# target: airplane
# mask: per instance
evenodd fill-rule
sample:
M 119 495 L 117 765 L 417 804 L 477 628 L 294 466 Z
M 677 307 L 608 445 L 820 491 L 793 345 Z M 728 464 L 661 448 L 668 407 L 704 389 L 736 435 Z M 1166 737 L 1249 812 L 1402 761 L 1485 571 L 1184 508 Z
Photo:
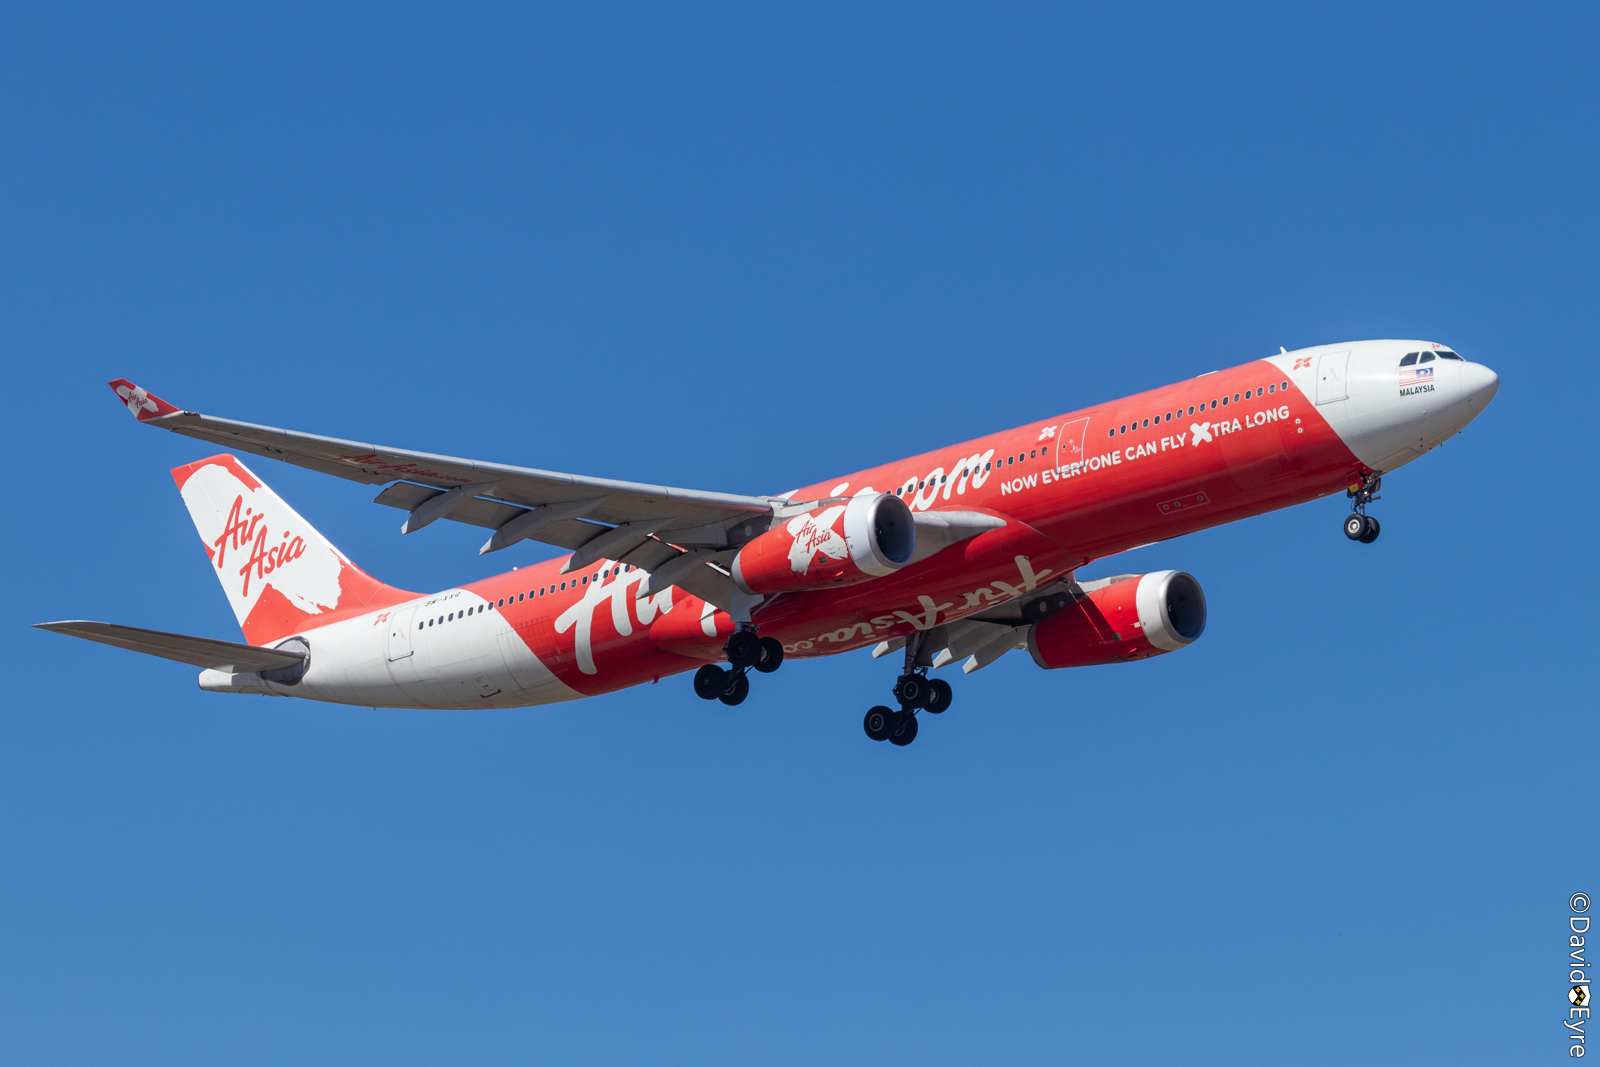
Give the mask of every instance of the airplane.
M 872 706 L 862 720 L 867 737 L 905 747 L 917 737 L 919 713 L 943 714 L 954 702 L 951 684 L 930 672 L 957 665 L 968 675 L 1018 648 L 1045 670 L 1136 661 L 1186 648 L 1206 629 L 1206 598 L 1196 578 L 1177 569 L 1078 580 L 1082 567 L 1117 553 L 1345 491 L 1352 507 L 1342 526 L 1348 539 L 1370 545 L 1381 529 L 1369 510 L 1385 477 L 1460 432 L 1497 394 L 1498 375 L 1441 343 L 1374 339 L 1290 351 L 770 496 L 746 496 L 627 482 L 442 456 L 267 427 L 181 410 L 123 378 L 109 383 L 136 420 L 229 450 L 173 469 L 173 477 L 246 639 L 240 643 L 82 620 L 41 623 L 40 628 L 198 666 L 200 689 L 377 707 L 447 709 L 528 707 L 595 696 L 691 671 L 696 695 L 736 706 L 748 697 L 752 675 L 773 673 L 784 661 L 872 648 L 874 658 L 902 654 L 891 703 Z M 392 588 L 362 571 L 260 480 L 239 456 L 261 456 L 382 488 L 374 502 L 405 511 L 402 535 L 444 519 L 490 530 L 480 555 L 530 539 L 570 550 L 565 556 L 427 595 Z

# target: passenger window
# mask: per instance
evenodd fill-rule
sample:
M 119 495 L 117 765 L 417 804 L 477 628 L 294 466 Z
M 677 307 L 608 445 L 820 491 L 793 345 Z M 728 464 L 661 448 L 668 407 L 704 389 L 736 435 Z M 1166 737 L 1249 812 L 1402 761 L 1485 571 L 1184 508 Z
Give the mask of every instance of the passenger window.
M 1236 404 L 1240 399 L 1240 394 L 1236 393 L 1233 398 Z
M 1275 392 L 1276 386 L 1274 385 L 1269 385 L 1268 389 L 1268 393 Z
M 1434 361 L 1434 354 L 1431 352 L 1426 352 L 1421 354 L 1420 363 L 1426 363 Z
M 1190 417 L 1194 415 L 1196 410 L 1194 406 L 1189 406 L 1187 413 Z
M 1413 352 L 1405 355 L 1400 362 L 1399 366 L 1408 366 L 1415 365 L 1418 359 L 1419 353 Z
M 419 631 L 420 630 L 424 628 L 425 623 L 421 622 L 419 622 L 417 627 Z
M 1108 429 L 1108 437 L 1114 437 L 1116 434 L 1116 429 L 1113 427 Z
M 1028 458 L 1035 458 L 1037 455 L 1037 450 L 1030 452 L 1030 457 Z

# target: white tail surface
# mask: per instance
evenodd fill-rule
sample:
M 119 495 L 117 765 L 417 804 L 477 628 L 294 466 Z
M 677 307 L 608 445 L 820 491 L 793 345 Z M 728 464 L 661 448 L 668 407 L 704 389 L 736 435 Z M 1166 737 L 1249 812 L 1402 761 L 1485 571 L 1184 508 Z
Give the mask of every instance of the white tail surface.
M 264 645 L 305 630 L 410 599 L 416 595 L 389 587 L 364 573 L 232 455 L 223 454 L 173 469 L 173 475 L 247 641 L 254 645 Z

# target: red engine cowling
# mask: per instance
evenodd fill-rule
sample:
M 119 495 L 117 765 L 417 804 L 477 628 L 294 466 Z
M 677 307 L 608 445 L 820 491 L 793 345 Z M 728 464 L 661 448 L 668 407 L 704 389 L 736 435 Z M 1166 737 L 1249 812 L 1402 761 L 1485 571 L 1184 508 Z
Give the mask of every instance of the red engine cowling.
M 1202 634 L 1206 623 L 1206 603 L 1198 582 L 1187 573 L 1169 570 L 1128 577 L 1089 591 L 1083 599 L 1069 604 L 1034 625 L 1028 637 L 1028 648 L 1038 666 L 1048 669 L 1092 665 L 1146 658 L 1188 646 Z
M 860 582 L 892 573 L 911 560 L 915 547 L 915 527 L 910 509 L 900 498 L 888 493 L 855 497 L 845 503 L 823 506 L 784 521 L 744 545 L 731 563 L 733 579 L 745 593 L 760 594 L 816 589 Z

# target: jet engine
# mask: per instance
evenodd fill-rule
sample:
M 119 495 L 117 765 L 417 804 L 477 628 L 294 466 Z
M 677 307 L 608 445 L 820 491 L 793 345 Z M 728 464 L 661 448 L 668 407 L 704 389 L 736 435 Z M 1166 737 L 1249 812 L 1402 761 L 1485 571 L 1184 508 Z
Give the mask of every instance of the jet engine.
M 892 573 L 913 559 L 917 533 L 911 511 L 902 499 L 888 493 L 850 498 L 848 502 L 819 507 L 783 521 L 743 546 L 732 562 L 731 571 L 735 582 L 745 593 L 760 594 L 817 589 L 861 582 Z
M 1028 648 L 1038 666 L 1047 669 L 1092 665 L 1146 658 L 1183 648 L 1202 635 L 1206 621 L 1206 602 L 1199 583 L 1187 573 L 1168 570 L 1139 575 L 1121 576 L 1095 588 L 1091 582 L 1084 597 L 1053 612 L 1030 628 Z

